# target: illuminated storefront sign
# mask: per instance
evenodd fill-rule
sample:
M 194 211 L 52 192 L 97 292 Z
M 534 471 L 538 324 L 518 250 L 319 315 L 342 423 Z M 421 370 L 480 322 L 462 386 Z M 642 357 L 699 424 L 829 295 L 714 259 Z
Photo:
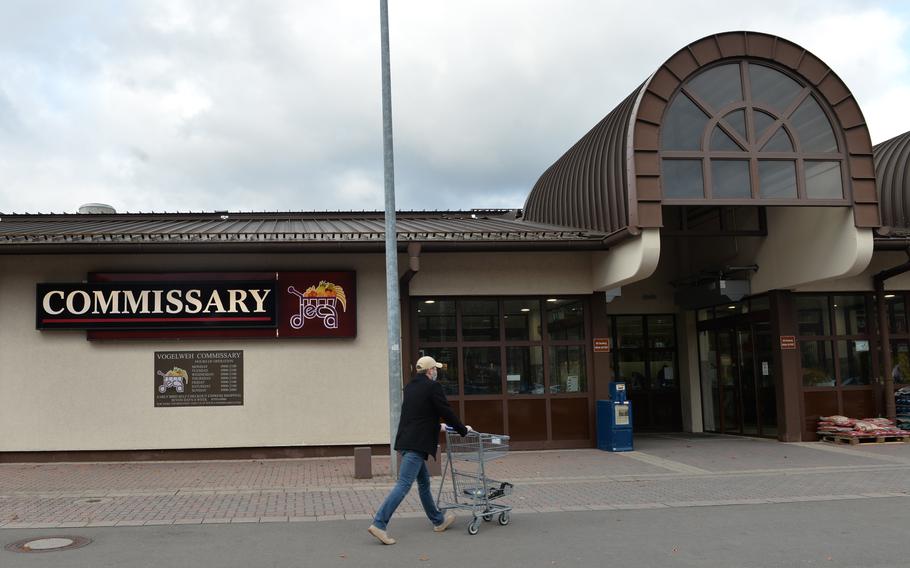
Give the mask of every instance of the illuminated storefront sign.
M 356 305 L 355 272 L 332 272 L 202 273 L 92 274 L 86 283 L 38 283 L 36 295 L 36 328 L 40 330 L 88 330 L 90 339 L 177 337 L 354 337 L 356 333 Z

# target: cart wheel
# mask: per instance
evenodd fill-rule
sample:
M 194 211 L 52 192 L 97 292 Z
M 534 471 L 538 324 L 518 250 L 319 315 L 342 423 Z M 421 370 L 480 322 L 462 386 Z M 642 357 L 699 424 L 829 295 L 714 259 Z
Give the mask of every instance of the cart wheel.
M 482 517 L 485 522 L 489 522 L 492 521 L 493 517 L 493 514 L 491 513 L 486 513 L 488 514 L 484 514 Z
M 505 526 L 509 524 L 510 520 L 510 512 L 506 511 L 500 514 L 498 518 L 498 521 L 500 525 Z
M 468 533 L 471 535 L 475 535 L 479 533 L 480 520 L 475 517 L 468 527 Z

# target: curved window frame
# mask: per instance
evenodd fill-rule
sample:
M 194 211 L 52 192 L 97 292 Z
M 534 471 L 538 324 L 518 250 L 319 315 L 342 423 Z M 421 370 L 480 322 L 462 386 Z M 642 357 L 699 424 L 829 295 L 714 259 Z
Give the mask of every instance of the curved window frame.
M 658 157 L 661 164 L 667 159 L 701 160 L 703 197 L 668 197 L 664 191 L 663 204 L 676 205 L 698 205 L 709 199 L 712 203 L 734 205 L 750 204 L 775 205 L 847 206 L 852 204 L 852 189 L 849 182 L 849 167 L 846 141 L 838 120 L 820 93 L 800 77 L 768 61 L 744 58 L 742 59 L 720 61 L 700 69 L 683 83 L 669 99 L 665 113 L 669 111 L 678 96 L 685 94 L 708 118 L 701 136 L 701 150 L 669 150 L 663 148 L 663 128 L 661 128 Z M 837 152 L 813 153 L 802 151 L 798 134 L 790 119 L 793 114 L 808 97 L 813 97 L 828 121 L 837 144 Z M 713 68 L 732 64 L 739 64 L 743 99 L 730 103 L 719 109 L 714 109 L 689 88 L 690 81 Z M 752 100 L 749 65 L 761 65 L 774 70 L 795 81 L 802 88 L 782 113 Z M 714 198 L 711 161 L 716 160 L 749 160 L 751 198 Z M 795 162 L 797 195 L 793 198 L 761 198 L 758 167 L 759 159 Z M 811 198 L 807 195 L 806 161 L 839 162 L 843 194 L 842 198 Z M 792 152 L 760 151 L 782 127 L 794 148 Z M 726 135 L 745 150 L 733 151 L 709 149 L 716 126 L 720 128 Z M 725 117 L 737 110 L 744 110 L 748 138 L 755 141 L 751 145 Z M 760 111 L 776 119 L 756 140 L 752 110 Z

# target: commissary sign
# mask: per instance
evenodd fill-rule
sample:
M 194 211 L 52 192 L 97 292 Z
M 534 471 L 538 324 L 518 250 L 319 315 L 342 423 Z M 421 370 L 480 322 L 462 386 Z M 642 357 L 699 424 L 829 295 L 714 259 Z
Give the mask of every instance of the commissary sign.
M 277 324 L 276 281 L 260 280 L 243 281 L 215 280 L 216 281 L 140 282 L 38 283 L 36 298 L 36 328 L 41 329 L 206 329 L 233 328 L 275 328 Z

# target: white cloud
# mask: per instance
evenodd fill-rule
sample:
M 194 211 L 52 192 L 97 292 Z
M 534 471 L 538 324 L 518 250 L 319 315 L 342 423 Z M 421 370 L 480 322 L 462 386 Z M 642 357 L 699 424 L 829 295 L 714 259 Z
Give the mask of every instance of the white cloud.
M 359 209 L 383 207 L 378 8 L 373 0 L 331 3 L 226 0 L 66 3 L 62 2 L 0 3 L 0 211 L 73 211 L 83 202 L 108 201 L 120 210 L 232 209 L 253 210 Z M 751 29 L 780 35 L 807 47 L 833 67 L 857 95 L 876 142 L 910 128 L 907 21 L 891 4 L 846 1 L 797 3 L 771 0 L 758 9 L 746 2 L 699 2 L 497 1 L 467 0 L 455 3 L 395 0 L 390 3 L 398 208 L 518 207 L 544 169 L 678 49 L 704 35 L 734 29 Z

